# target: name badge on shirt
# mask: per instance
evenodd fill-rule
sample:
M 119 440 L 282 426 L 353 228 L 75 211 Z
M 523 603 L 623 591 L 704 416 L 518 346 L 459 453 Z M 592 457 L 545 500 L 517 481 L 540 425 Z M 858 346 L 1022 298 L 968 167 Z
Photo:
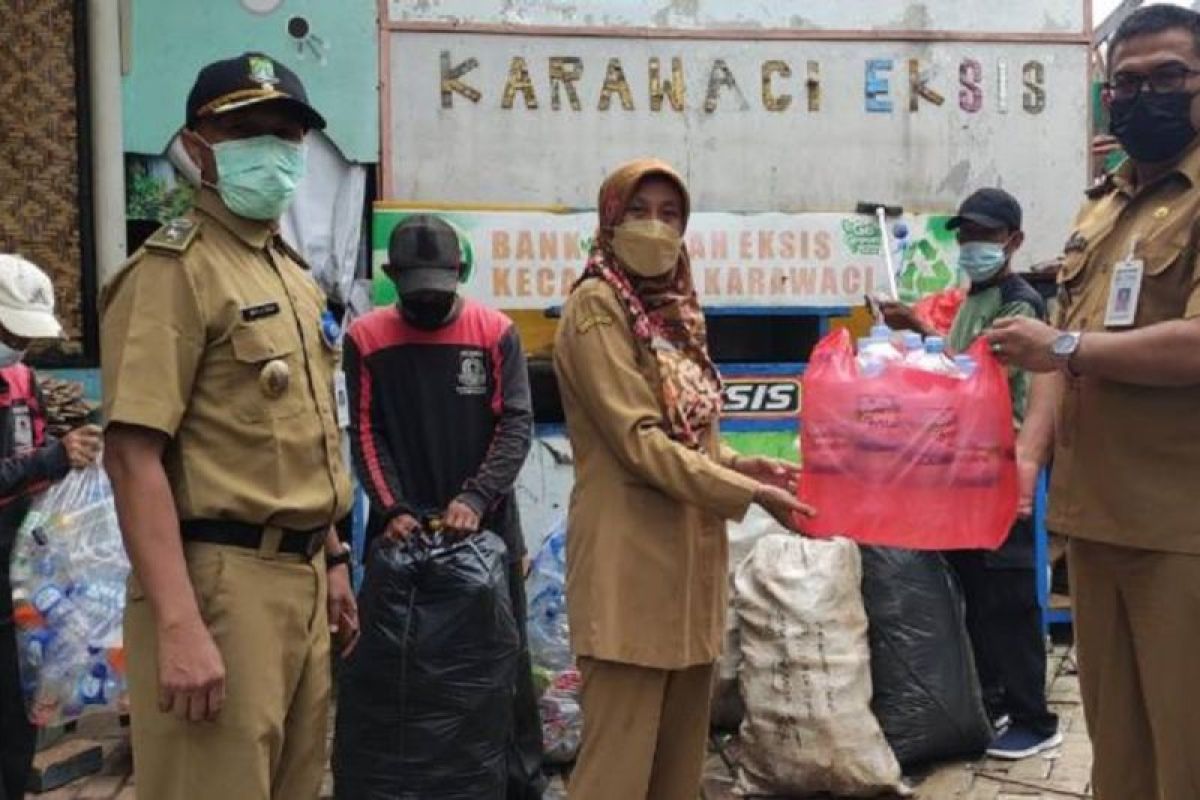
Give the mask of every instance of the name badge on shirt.
M 275 315 L 280 313 L 280 305 L 274 301 L 261 304 L 241 308 L 241 316 L 244 322 L 251 322 Z
M 349 403 L 345 373 L 339 369 L 334 376 L 334 393 L 336 412 L 336 418 L 339 428 L 344 429 L 348 427 L 350 422 Z
M 1144 262 L 1139 259 L 1127 259 L 1116 264 L 1113 270 L 1105 319 L 1105 326 L 1116 328 L 1134 326 L 1144 272 Z
M 34 448 L 34 440 L 32 419 L 29 408 L 22 404 L 11 407 L 11 416 L 13 428 L 13 441 L 14 449 L 17 454 L 26 454 Z

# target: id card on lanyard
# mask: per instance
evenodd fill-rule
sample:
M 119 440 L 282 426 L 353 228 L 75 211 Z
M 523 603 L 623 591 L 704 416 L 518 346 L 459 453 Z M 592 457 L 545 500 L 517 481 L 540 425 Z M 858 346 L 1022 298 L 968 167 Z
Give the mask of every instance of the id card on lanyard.
M 10 415 L 12 422 L 13 448 L 16 454 L 23 455 L 33 450 L 34 446 L 33 420 L 29 407 L 22 402 L 19 402 L 10 407 Z
M 1116 263 L 1113 268 L 1104 323 L 1107 328 L 1122 328 L 1131 327 L 1135 324 L 1137 311 L 1144 275 L 1144 261 L 1134 258 L 1134 252 L 1137 242 L 1136 237 L 1131 244 L 1129 253 L 1125 259 Z

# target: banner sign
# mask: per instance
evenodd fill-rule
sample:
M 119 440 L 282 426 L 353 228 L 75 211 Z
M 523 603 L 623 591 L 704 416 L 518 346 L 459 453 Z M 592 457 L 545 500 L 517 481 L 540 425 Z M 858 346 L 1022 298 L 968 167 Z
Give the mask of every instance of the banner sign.
M 838 213 L 749 213 L 693 212 L 685 239 L 697 288 L 705 306 L 728 308 L 841 308 L 861 305 L 866 293 L 888 293 L 888 282 L 878 226 L 873 217 Z M 413 213 L 436 214 L 458 228 L 468 269 L 464 293 L 493 307 L 506 310 L 539 310 L 561 305 L 581 273 L 595 234 L 595 212 L 511 211 L 434 211 L 379 203 L 374 218 L 375 303 L 393 303 L 396 293 L 381 268 L 387 259 L 387 240 L 394 226 Z M 954 235 L 945 229 L 946 216 L 912 215 L 888 224 L 901 299 L 907 301 L 958 284 Z
M 799 379 L 794 377 L 749 376 L 724 375 L 724 400 L 723 419 L 795 419 L 799 414 L 801 406 L 801 385 Z

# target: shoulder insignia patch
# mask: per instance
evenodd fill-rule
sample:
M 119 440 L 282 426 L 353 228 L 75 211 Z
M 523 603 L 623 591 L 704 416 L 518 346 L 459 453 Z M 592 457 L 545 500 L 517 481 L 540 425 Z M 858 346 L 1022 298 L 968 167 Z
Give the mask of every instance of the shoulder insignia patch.
M 1064 246 L 1064 253 L 1079 252 L 1086 250 L 1087 244 L 1087 239 L 1080 232 L 1076 231 L 1071 234 Z
M 1096 199 L 1109 193 L 1115 189 L 1116 185 L 1113 173 L 1106 172 L 1094 182 L 1092 186 L 1085 191 L 1085 195 L 1090 199 Z
M 200 228 L 200 222 L 181 217 L 173 219 L 161 227 L 145 241 L 145 246 L 150 249 L 161 252 L 177 255 L 185 253 L 193 243 Z
M 606 314 L 595 314 L 579 320 L 576 324 L 576 330 L 578 334 L 586 334 L 597 326 L 602 325 L 613 325 L 613 319 Z

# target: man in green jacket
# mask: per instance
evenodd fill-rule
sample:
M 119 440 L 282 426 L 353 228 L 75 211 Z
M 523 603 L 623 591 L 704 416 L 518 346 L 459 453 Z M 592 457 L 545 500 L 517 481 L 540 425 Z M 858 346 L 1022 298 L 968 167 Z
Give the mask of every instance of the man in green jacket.
M 958 551 L 945 553 L 964 590 L 969 628 L 985 702 L 998 734 L 987 753 L 997 758 L 1022 760 L 1061 744 L 1057 718 L 1047 707 L 1045 686 L 1046 652 L 1037 600 L 1033 527 L 1026 508 L 1007 539 L 998 551 Z M 955 319 L 946 344 L 951 352 L 963 352 L 998 319 L 1015 317 L 1046 318 L 1045 302 L 1038 292 L 1011 268 L 1011 258 L 1023 242 L 1022 211 L 1018 201 L 1002 189 L 984 187 L 967 198 L 947 226 L 957 234 L 960 251 L 959 264 L 971 283 L 968 294 Z M 918 320 L 910 308 L 896 303 L 882 305 L 887 323 L 896 329 L 914 329 L 925 335 L 938 335 Z M 1011 369 L 1009 374 L 1014 423 L 1019 427 L 1023 419 L 1031 378 L 1025 370 Z

